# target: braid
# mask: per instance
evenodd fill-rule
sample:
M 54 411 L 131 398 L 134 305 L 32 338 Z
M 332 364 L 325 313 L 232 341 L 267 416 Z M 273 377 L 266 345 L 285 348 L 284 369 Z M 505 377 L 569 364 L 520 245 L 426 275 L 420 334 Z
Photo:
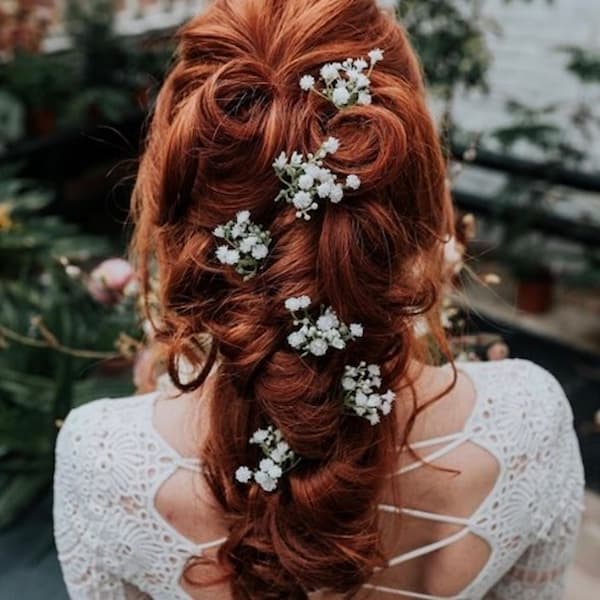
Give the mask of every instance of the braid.
M 179 58 L 159 97 L 134 198 L 136 226 L 133 251 L 145 276 L 153 258 L 159 266 L 161 315 L 158 338 L 169 347 L 171 377 L 184 392 L 197 389 L 215 366 L 216 378 L 209 437 L 201 451 L 210 487 L 227 520 L 230 535 L 218 554 L 235 598 L 299 599 L 322 587 L 344 594 L 358 588 L 384 560 L 376 510 L 406 431 L 398 432 L 398 419 L 390 416 L 375 426 L 345 409 L 341 382 L 347 366 L 363 361 L 381 366 L 384 386 L 400 392 L 416 348 L 411 319 L 435 306 L 440 292 L 440 242 L 450 222 L 443 158 L 425 102 L 419 67 L 402 30 L 370 0 L 216 0 L 208 12 L 189 23 L 181 33 Z M 282 187 L 271 166 L 281 152 L 313 153 L 329 135 L 341 140 L 339 151 L 324 158 L 324 166 L 341 177 L 356 175 L 362 184 L 339 204 L 323 201 L 308 222 L 297 218 L 292 207 L 274 201 Z M 373 103 L 338 110 L 326 97 L 301 89 L 297 82 L 303 73 L 316 73 L 323 63 L 362 56 L 377 46 L 385 50 L 385 58 L 370 75 Z M 364 334 L 322 357 L 302 356 L 287 340 L 294 327 L 285 300 L 304 295 L 311 297 L 313 309 L 329 305 L 344 323 L 362 323 Z M 215 228 L 231 220 L 242 210 L 250 211 L 253 221 L 271 234 L 269 254 L 251 279 L 215 259 Z M 247 443 L 254 431 L 269 425 L 279 430 L 299 460 L 270 494 L 255 484 L 242 485 L 233 477 L 240 465 L 257 465 L 262 457 L 258 446 Z M 183 383 L 177 376 L 177 357 L 183 355 L 201 368 L 198 378 Z M 200 335 L 212 339 L 209 349 L 192 347 Z

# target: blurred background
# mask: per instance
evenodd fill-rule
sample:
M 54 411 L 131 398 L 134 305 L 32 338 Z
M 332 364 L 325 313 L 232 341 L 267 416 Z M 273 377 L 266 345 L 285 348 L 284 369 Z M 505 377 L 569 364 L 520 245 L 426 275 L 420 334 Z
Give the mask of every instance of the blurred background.
M 143 325 L 137 317 L 137 286 L 124 256 L 129 233 L 127 213 L 145 121 L 173 53 L 173 34 L 179 25 L 205 7 L 207 0 L 0 0 L 0 600 L 66 598 L 53 548 L 50 511 L 54 440 L 69 409 L 98 397 L 124 395 L 152 385 Z M 396 9 L 421 57 L 430 90 L 430 100 L 449 159 L 449 174 L 459 215 L 457 241 L 448 247 L 447 258 L 454 282 L 442 316 L 458 358 L 470 360 L 494 360 L 508 355 L 536 361 L 554 373 L 564 386 L 573 408 L 588 481 L 588 506 L 569 590 L 569 600 L 600 598 L 600 368 L 600 3 L 596 0 L 400 0 Z

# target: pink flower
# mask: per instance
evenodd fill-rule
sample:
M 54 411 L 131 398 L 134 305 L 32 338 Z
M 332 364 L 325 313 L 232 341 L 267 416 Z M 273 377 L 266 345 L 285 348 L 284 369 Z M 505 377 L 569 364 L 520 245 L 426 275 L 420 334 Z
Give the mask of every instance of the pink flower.
M 88 284 L 88 290 L 91 296 L 97 301 L 102 304 L 115 304 L 122 300 L 126 288 L 132 281 L 135 275 L 134 271 L 130 263 L 123 259 L 117 258 L 113 258 L 104 261 L 91 272 Z

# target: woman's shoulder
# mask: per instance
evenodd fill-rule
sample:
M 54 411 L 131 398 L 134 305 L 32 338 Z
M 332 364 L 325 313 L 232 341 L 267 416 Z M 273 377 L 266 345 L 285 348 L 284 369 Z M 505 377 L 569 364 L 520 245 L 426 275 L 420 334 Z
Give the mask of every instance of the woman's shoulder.
M 149 435 L 149 427 L 155 394 L 111 399 L 102 399 L 87 403 L 71 410 L 61 427 L 56 442 L 56 459 L 55 482 L 60 490 L 70 490 L 79 494 L 91 494 L 94 482 L 115 482 L 114 474 L 127 463 L 140 464 L 140 456 L 144 454 L 145 437 Z
M 497 429 L 508 428 L 522 429 L 526 428 L 532 432 L 537 430 L 544 433 L 546 437 L 554 432 L 558 433 L 567 427 L 572 428 L 573 414 L 565 393 L 561 385 L 553 374 L 541 366 L 531 361 L 522 359 L 505 359 L 507 360 L 477 363 L 459 363 L 457 367 L 470 378 L 476 391 L 477 403 L 472 420 L 483 421 L 494 421 Z

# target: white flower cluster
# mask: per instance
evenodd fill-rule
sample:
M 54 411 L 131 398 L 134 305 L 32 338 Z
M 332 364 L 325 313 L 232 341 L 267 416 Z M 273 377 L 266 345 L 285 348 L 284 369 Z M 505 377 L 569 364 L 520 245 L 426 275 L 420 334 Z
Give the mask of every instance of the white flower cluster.
M 297 462 L 295 454 L 284 440 L 281 431 L 270 426 L 266 429 L 258 429 L 250 439 L 250 443 L 260 446 L 265 457 L 259 463 L 258 469 L 252 470 L 246 466 L 240 466 L 235 473 L 236 480 L 241 483 L 247 484 L 254 480 L 264 491 L 271 492 L 277 488 L 278 481 L 284 472 L 292 468 Z
M 344 391 L 344 406 L 349 409 L 357 415 L 365 418 L 373 425 L 380 423 L 380 414 L 385 415 L 390 414 L 395 397 L 395 393 L 390 390 L 382 394 L 377 391 L 382 386 L 381 374 L 379 366 L 361 361 L 358 367 L 346 366 L 344 375 L 342 379 L 342 387 Z
M 270 233 L 250 220 L 250 212 L 245 210 L 237 213 L 236 219 L 215 228 L 213 232 L 215 237 L 222 239 L 225 243 L 219 246 L 216 251 L 216 257 L 222 264 L 234 266 L 237 273 L 243 276 L 245 281 L 256 275 L 261 261 L 267 257 L 271 240 Z
M 309 296 L 303 296 L 298 298 L 289 298 L 285 303 L 286 308 L 291 312 L 294 317 L 293 325 L 300 328 L 288 335 L 288 342 L 292 348 L 301 351 L 303 357 L 309 354 L 319 357 L 325 355 L 330 347 L 340 350 L 346 348 L 346 342 L 363 336 L 363 326 L 357 323 L 353 323 L 348 326 L 340 321 L 336 313 L 331 307 L 321 308 L 321 314 L 315 322 L 306 311 L 312 302 Z M 297 313 L 304 310 L 304 317 L 299 317 Z
M 315 78 L 308 74 L 303 76 L 300 80 L 300 87 L 306 91 L 312 90 L 329 100 L 339 109 L 355 105 L 370 105 L 372 101 L 370 76 L 375 65 L 383 59 L 384 51 L 378 48 L 368 52 L 369 62 L 362 58 L 353 59 L 349 58 L 342 62 L 327 63 L 320 69 L 320 80 L 323 84 L 322 89 L 317 89 Z
M 294 152 L 290 158 L 283 151 L 273 163 L 273 167 L 279 179 L 286 187 L 278 193 L 275 201 L 284 200 L 296 208 L 296 217 L 310 220 L 310 212 L 319 209 L 318 200 L 327 198 L 333 203 L 338 203 L 344 198 L 344 191 L 348 189 L 357 190 L 362 183 L 357 175 L 349 175 L 346 179 L 344 184 L 338 183 L 337 176 L 328 169 L 323 167 L 323 158 L 338 151 L 340 141 L 333 137 L 329 137 L 320 147 L 315 154 L 309 153 L 306 157 L 298 152 Z

